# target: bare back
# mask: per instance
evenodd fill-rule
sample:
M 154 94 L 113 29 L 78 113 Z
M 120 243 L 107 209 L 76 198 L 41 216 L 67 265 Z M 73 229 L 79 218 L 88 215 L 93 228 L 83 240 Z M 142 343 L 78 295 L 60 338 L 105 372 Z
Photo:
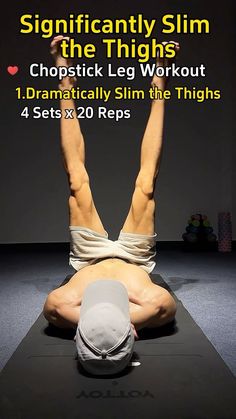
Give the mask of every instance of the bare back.
M 85 289 L 90 283 L 100 279 L 107 279 L 116 280 L 122 282 L 126 288 L 128 293 L 139 298 L 148 299 L 153 293 L 153 289 L 159 288 L 160 295 L 166 290 L 154 284 L 148 274 L 142 268 L 117 258 L 108 258 L 97 263 L 83 268 L 75 274 L 73 276 L 67 284 L 62 287 L 76 294 L 76 299 L 81 300 Z M 130 306 L 134 306 L 136 305 L 130 302 Z

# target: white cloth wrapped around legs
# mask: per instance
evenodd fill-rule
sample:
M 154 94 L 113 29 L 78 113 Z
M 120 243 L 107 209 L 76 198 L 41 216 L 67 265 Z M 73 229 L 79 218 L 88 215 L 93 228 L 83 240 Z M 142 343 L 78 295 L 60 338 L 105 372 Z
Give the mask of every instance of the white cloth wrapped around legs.
M 85 227 L 75 226 L 70 226 L 70 251 L 69 264 L 77 271 L 84 267 L 95 263 L 104 258 L 120 258 L 137 265 L 142 268 L 148 273 L 152 272 L 156 264 L 154 258 L 156 254 L 156 238 L 157 234 L 151 235 L 147 235 L 132 233 L 120 232 L 118 240 L 113 241 L 108 238 L 108 232 L 104 235 Z

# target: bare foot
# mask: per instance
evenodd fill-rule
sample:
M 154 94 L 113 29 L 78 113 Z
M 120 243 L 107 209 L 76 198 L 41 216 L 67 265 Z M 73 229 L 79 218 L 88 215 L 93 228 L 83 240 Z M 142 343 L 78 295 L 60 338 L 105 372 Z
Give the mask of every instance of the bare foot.
M 73 65 L 73 62 L 71 58 L 66 58 L 62 57 L 60 49 L 61 41 L 64 39 L 69 40 L 69 37 L 66 37 L 62 35 L 57 35 L 59 36 L 54 37 L 50 45 L 50 52 L 52 55 L 55 61 L 56 66 L 59 67 L 59 66 L 68 67 Z M 74 85 L 76 81 L 76 77 L 64 77 L 60 84 L 62 88 L 63 87 L 70 87 Z
M 173 58 L 160 58 L 158 54 L 156 65 L 156 67 L 166 67 L 168 66 L 175 60 L 178 53 L 180 49 L 179 43 L 174 41 L 170 41 L 168 42 L 174 44 L 175 48 L 174 49 L 176 53 L 175 57 Z M 169 77 L 162 76 L 164 77 L 158 77 L 155 73 L 154 75 L 151 83 L 152 87 L 161 87 L 166 84 L 169 78 Z M 162 42 L 162 45 L 166 45 L 168 43 L 166 42 Z
M 72 65 L 72 60 L 70 59 L 65 58 L 61 56 L 60 47 L 61 41 L 64 39 L 69 40 L 69 37 L 66 37 L 62 35 L 57 35 L 59 36 L 54 37 L 50 45 L 50 52 L 52 55 L 55 61 L 56 66 L 63 66 L 67 67 Z

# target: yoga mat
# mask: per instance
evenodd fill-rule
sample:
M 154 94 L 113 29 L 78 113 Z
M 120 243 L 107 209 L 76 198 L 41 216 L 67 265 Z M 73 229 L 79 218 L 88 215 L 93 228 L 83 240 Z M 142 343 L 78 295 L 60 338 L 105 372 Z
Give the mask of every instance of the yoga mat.
M 64 331 L 48 326 L 42 314 L 40 316 L 21 343 L 3 370 L 0 376 L 0 419 L 87 419 L 200 419 L 236 419 L 236 391 L 235 378 L 206 337 L 179 300 L 175 297 L 178 307 L 175 323 L 153 330 L 143 329 L 140 333 L 140 340 L 136 342 L 133 360 L 140 364 L 125 371 L 114 377 L 92 377 L 82 372 L 76 359 L 76 349 L 73 340 L 74 331 Z M 168 288 L 159 275 L 152 275 L 153 281 Z

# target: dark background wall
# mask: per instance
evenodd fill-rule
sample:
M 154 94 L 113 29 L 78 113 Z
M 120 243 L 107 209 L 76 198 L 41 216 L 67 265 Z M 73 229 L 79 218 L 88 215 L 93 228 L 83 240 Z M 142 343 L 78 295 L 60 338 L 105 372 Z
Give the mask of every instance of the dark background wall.
M 69 192 L 60 154 L 59 139 L 59 121 L 54 119 L 42 120 L 20 118 L 20 113 L 25 106 L 59 107 L 57 102 L 43 101 L 17 101 L 15 88 L 19 86 L 33 86 L 37 88 L 57 88 L 55 79 L 34 79 L 29 76 L 28 66 L 33 62 L 42 62 L 47 65 L 53 65 L 49 52 L 50 39 L 43 39 L 36 35 L 23 35 L 19 33 L 19 17 L 25 13 L 38 13 L 45 18 L 67 17 L 69 13 L 89 13 L 93 17 L 126 17 L 131 14 L 142 13 L 148 18 L 157 18 L 167 13 L 188 13 L 191 18 L 208 18 L 211 24 L 211 31 L 209 35 L 174 34 L 169 37 L 157 33 L 158 40 L 177 40 L 181 43 L 180 65 L 198 65 L 203 62 L 207 68 L 207 77 L 203 79 L 176 79 L 171 81 L 170 88 L 176 85 L 196 86 L 202 88 L 221 89 L 223 98 L 219 101 L 206 101 L 202 103 L 172 100 L 166 104 L 165 141 L 161 169 L 157 185 L 157 215 L 156 228 L 160 240 L 180 240 L 189 216 L 196 212 L 206 213 L 217 231 L 217 212 L 223 210 L 229 210 L 236 215 L 236 199 L 233 193 L 236 177 L 233 159 L 235 152 L 233 108 L 235 104 L 233 92 L 235 60 L 234 6 L 232 1 L 228 0 L 220 7 L 213 1 L 129 1 L 78 1 L 69 2 L 13 1 L 8 5 L 1 22 L 1 101 L 0 236 L 0 243 L 47 242 L 59 242 L 68 241 L 68 221 L 67 200 Z M 132 119 L 119 121 L 95 119 L 81 122 L 86 142 L 87 165 L 95 201 L 104 224 L 113 238 L 118 233 L 129 207 L 134 182 L 138 168 L 140 143 L 149 111 L 149 101 L 137 101 L 109 102 L 108 107 L 131 108 Z M 128 80 L 92 80 L 87 78 L 80 81 L 81 87 L 88 88 L 99 84 L 107 88 L 117 85 L 130 85 Z M 151 80 L 139 77 L 132 83 L 132 87 L 147 89 Z M 15 64 L 21 68 L 15 77 L 7 75 L 6 66 Z M 124 61 L 113 60 L 114 65 L 123 65 Z M 104 56 L 99 52 L 99 61 L 104 64 Z M 134 60 L 126 63 L 134 65 Z M 84 43 L 86 37 L 80 37 Z M 85 106 L 92 104 L 86 101 Z

